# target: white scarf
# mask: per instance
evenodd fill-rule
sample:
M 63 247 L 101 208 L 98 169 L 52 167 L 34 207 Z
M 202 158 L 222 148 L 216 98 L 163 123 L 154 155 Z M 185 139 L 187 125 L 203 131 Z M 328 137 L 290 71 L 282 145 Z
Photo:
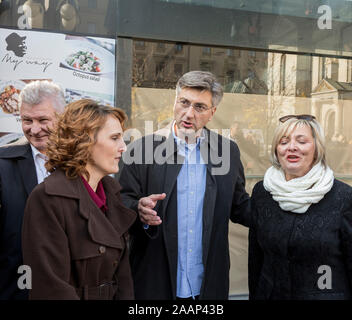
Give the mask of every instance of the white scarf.
M 312 168 L 306 175 L 286 181 L 284 173 L 282 169 L 278 169 L 272 166 L 266 172 L 264 178 L 264 188 L 269 192 L 270 192 L 274 200 L 278 202 L 281 209 L 296 213 L 305 213 L 311 204 L 320 202 L 319 201 L 323 198 L 326 193 L 330 191 L 333 185 L 334 179 L 333 171 L 327 166 L 325 168 L 320 162 L 313 166 Z

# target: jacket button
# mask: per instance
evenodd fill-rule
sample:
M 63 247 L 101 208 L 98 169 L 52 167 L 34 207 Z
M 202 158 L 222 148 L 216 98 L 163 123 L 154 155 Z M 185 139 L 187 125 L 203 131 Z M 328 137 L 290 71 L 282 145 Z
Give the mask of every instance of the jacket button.
M 100 246 L 99 248 L 99 252 L 102 254 L 103 252 L 104 254 L 106 250 L 105 246 Z

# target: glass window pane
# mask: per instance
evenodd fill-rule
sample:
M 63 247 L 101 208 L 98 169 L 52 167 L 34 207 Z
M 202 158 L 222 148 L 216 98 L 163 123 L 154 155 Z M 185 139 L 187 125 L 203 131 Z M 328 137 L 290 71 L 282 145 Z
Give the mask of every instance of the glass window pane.
M 225 89 L 224 97 L 208 127 L 236 141 L 241 151 L 241 159 L 245 170 L 247 191 L 251 192 L 255 183 L 262 179 L 265 172 L 271 164 L 270 159 L 271 145 L 274 131 L 278 124 L 279 117 L 289 114 L 314 114 L 325 131 L 328 164 L 335 171 L 335 177 L 352 185 L 352 129 L 350 122 L 352 115 L 352 90 L 351 77 L 352 60 L 309 55 L 234 49 L 230 52 L 228 48 L 190 45 L 183 45 L 184 57 L 178 57 L 173 44 L 165 44 L 165 55 L 157 54 L 159 65 L 151 63 L 156 56 L 153 48 L 146 40 L 146 50 L 141 54 L 134 41 L 134 55 L 138 56 L 133 63 L 133 80 L 132 97 L 132 127 L 137 128 L 142 134 L 150 132 L 150 127 L 146 127 L 145 121 L 152 121 L 154 131 L 164 127 L 173 120 L 173 107 L 175 99 L 175 86 L 180 75 L 188 71 L 200 69 L 213 71 Z M 230 294 L 248 294 L 247 281 L 247 229 L 230 223 L 229 236 L 230 241 L 231 271 Z M 143 77 L 138 69 L 140 65 L 144 65 Z M 207 56 L 202 53 L 211 51 L 211 55 Z M 154 73 L 153 66 L 159 71 Z
M 214 72 L 224 87 L 225 96 L 212 122 L 217 129 L 233 129 L 231 134 L 238 135 L 238 142 L 244 153 L 246 174 L 263 175 L 268 165 L 271 139 L 279 117 L 290 113 L 304 113 L 315 114 L 325 131 L 328 142 L 340 142 L 345 145 L 340 152 L 329 152 L 332 168 L 339 174 L 343 176 L 352 174 L 352 166 L 347 165 L 349 152 L 352 151 L 352 130 L 348 124 L 349 113 L 352 108 L 348 107 L 352 98 L 352 60 L 319 56 L 288 54 L 230 49 L 215 47 L 182 45 L 183 56 L 178 56 L 177 44 L 156 43 L 153 47 L 149 41 L 134 41 L 133 81 L 134 93 L 142 92 L 147 88 L 174 89 L 178 78 L 184 73 L 190 70 L 201 70 Z M 169 102 L 169 111 L 163 110 L 163 114 L 171 116 L 173 97 Z M 156 95 L 155 104 L 162 108 L 164 102 L 159 102 Z M 165 52 L 156 54 L 156 48 L 164 48 Z M 173 96 L 173 91 L 168 90 L 168 95 Z M 143 119 L 138 111 L 138 121 Z M 203 55 L 213 51 L 211 56 Z M 131 108 L 135 110 L 139 107 L 135 105 Z M 346 159 L 340 155 L 346 153 Z M 138 49 L 144 48 L 143 53 Z
M 319 53 L 326 55 L 352 56 L 352 1 L 340 0 L 329 1 L 313 0 L 215 0 L 188 1 L 168 0 L 150 0 L 146 1 L 132 0 L 120 0 L 118 14 L 118 34 L 122 36 L 137 37 L 198 44 L 202 44 L 276 50 L 283 50 L 292 52 Z
M 57 0 L 40 0 L 32 1 L 20 0 L 14 1 L 4 0 L 0 2 L 0 26 L 15 27 L 22 29 L 29 29 L 34 28 L 39 29 L 50 30 L 58 32 L 66 32 L 84 34 L 91 33 L 102 36 L 115 37 L 117 33 L 117 5 L 118 1 L 114 0 Z M 28 24 L 30 19 L 31 25 Z M 25 18 L 28 14 L 28 19 Z

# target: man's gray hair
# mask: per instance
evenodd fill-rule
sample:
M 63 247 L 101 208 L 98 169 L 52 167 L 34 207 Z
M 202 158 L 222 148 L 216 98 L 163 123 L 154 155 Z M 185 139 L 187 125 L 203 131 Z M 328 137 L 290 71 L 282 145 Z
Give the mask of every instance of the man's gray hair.
M 190 71 L 182 76 L 178 81 L 176 87 L 176 95 L 178 95 L 181 89 L 188 88 L 192 88 L 200 90 L 205 90 L 209 91 L 212 95 L 212 102 L 213 106 L 217 106 L 220 102 L 223 96 L 223 89 L 221 85 L 213 74 L 209 72 L 201 71 Z
M 53 106 L 57 113 L 62 113 L 64 110 L 66 104 L 63 89 L 59 85 L 49 81 L 45 80 L 38 80 L 29 83 L 24 87 L 20 93 L 19 100 L 19 105 L 21 109 L 22 103 L 25 103 L 32 106 L 37 105 L 43 102 L 47 98 L 51 99 Z

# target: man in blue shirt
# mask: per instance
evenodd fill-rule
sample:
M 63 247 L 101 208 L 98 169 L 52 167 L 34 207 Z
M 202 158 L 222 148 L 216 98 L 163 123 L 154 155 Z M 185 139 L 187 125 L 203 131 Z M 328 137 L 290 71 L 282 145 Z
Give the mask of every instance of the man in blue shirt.
M 122 189 L 121 195 L 126 205 L 137 212 L 140 218 L 131 230 L 131 264 L 134 281 L 136 299 L 228 299 L 229 275 L 228 222 L 238 220 L 238 213 L 248 210 L 249 198 L 244 188 L 245 184 L 243 169 L 237 144 L 209 130 L 205 126 L 212 118 L 223 95 L 223 90 L 212 73 L 199 71 L 191 71 L 182 76 L 177 83 L 174 110 L 174 119 L 168 130 L 162 130 L 138 140 L 129 145 L 120 178 Z

